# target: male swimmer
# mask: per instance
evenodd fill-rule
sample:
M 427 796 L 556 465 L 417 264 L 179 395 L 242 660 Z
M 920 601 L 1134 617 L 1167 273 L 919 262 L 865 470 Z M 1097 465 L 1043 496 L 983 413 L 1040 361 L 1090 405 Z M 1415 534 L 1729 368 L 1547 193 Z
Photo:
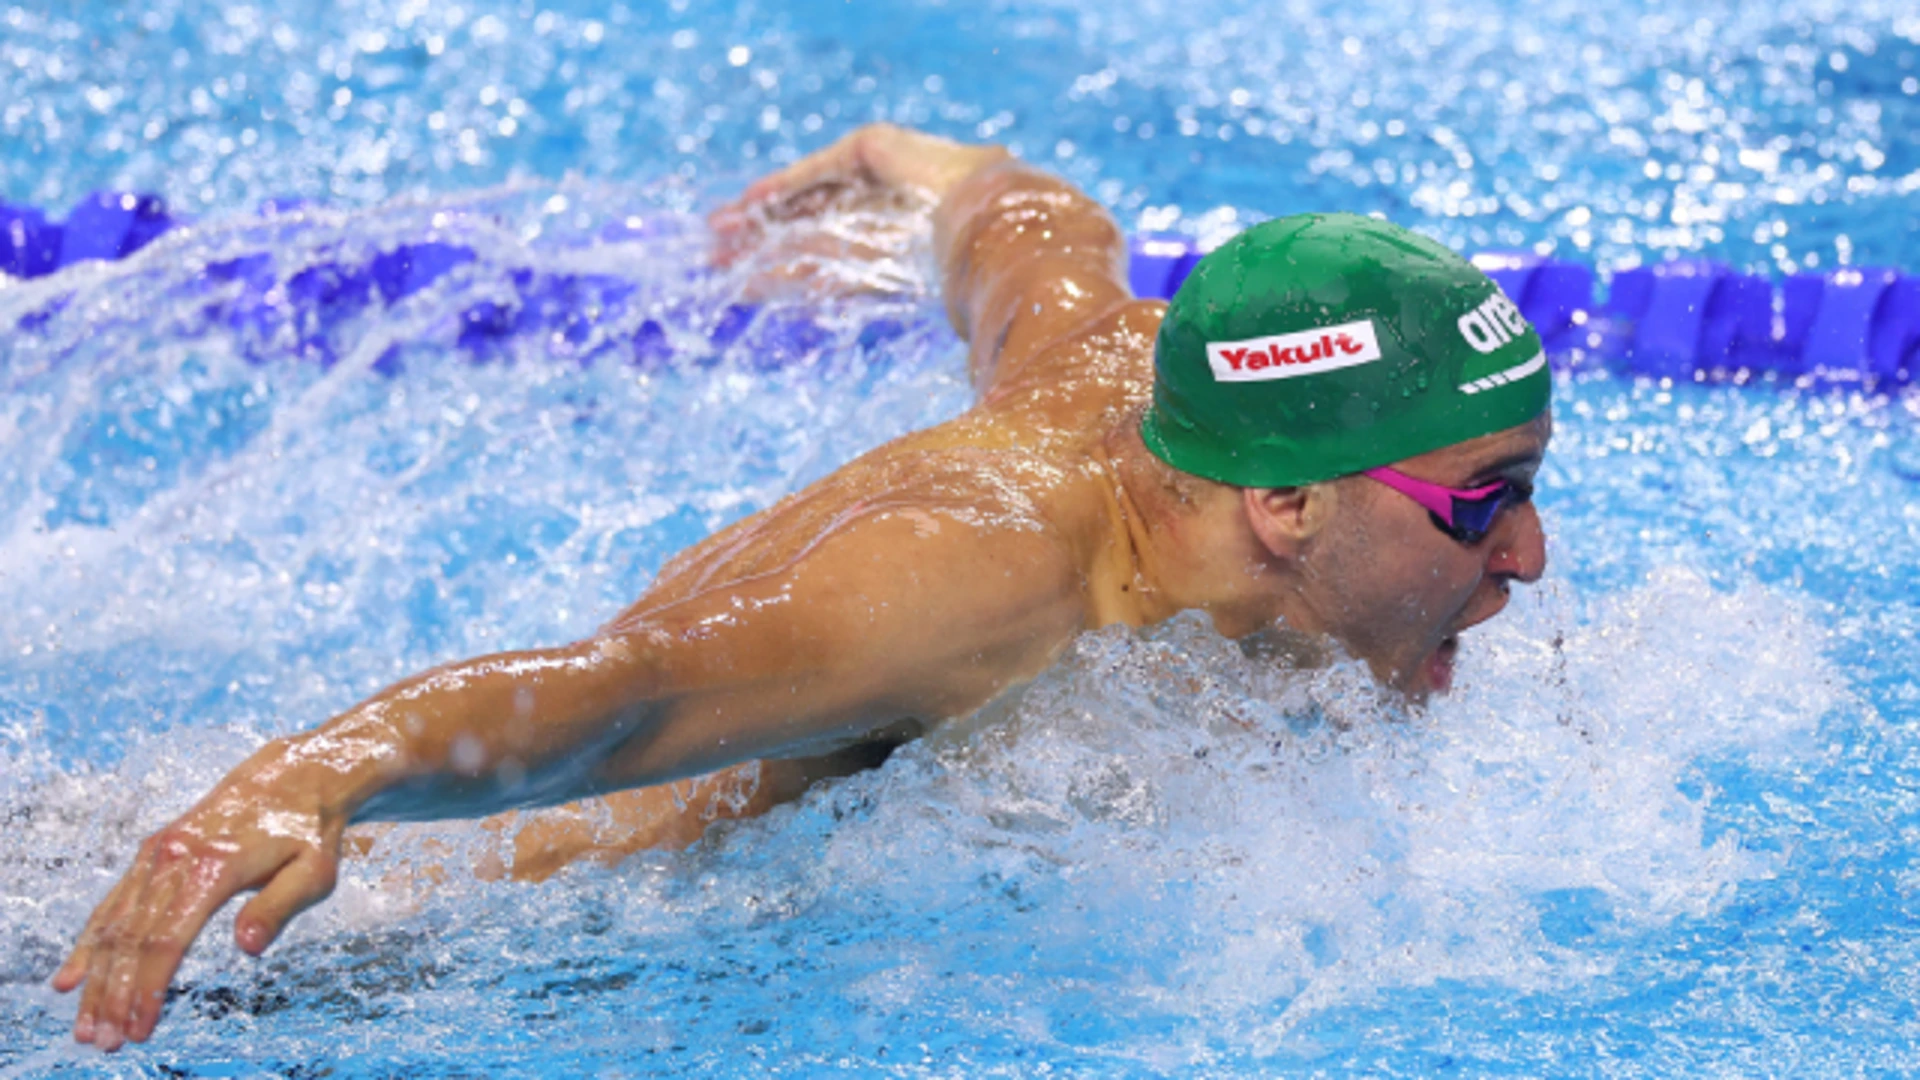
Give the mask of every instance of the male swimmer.
M 1383 222 L 1349 215 L 1298 215 L 1251 228 L 1203 260 L 1170 305 L 1128 294 L 1123 233 L 1101 207 L 1066 183 L 990 149 L 876 125 L 757 183 L 714 219 L 724 248 L 751 243 L 755 221 L 805 213 L 828 190 L 917 191 L 938 201 L 931 222 L 949 316 L 969 348 L 979 401 L 957 419 L 894 441 L 673 559 L 636 604 L 584 642 L 449 664 L 395 685 L 310 732 L 268 742 L 182 817 L 146 841 L 53 980 L 63 993 L 85 984 L 74 1034 L 106 1050 L 151 1036 L 173 973 L 207 920 L 238 892 L 257 890 L 235 920 L 239 947 L 258 955 L 294 916 L 332 892 L 346 829 L 355 822 L 449 818 L 598 798 L 621 835 L 538 814 L 518 838 L 513 872 L 538 877 L 570 858 L 694 840 L 704 822 L 676 812 L 665 784 L 703 776 L 733 815 L 756 813 L 823 778 L 873 763 L 924 727 L 973 712 L 1044 670 L 1079 633 L 1117 623 L 1141 627 L 1196 609 L 1231 639 L 1274 629 L 1338 645 L 1415 700 L 1449 685 L 1459 633 L 1501 611 L 1511 581 L 1534 582 L 1545 567 L 1544 532 L 1528 497 L 1550 435 L 1549 378 L 1539 338 L 1491 281 L 1445 247 Z

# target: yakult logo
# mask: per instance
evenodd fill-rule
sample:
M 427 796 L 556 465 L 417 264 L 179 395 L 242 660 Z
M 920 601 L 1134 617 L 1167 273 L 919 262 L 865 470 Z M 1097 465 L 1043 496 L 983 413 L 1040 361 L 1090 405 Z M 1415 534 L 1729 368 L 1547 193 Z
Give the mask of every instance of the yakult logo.
M 1497 291 L 1472 311 L 1458 318 L 1458 329 L 1473 349 L 1482 354 L 1491 353 L 1526 333 L 1528 324 L 1516 306 L 1502 292 Z
M 1216 380 L 1226 382 L 1273 380 L 1321 373 L 1379 360 L 1382 356 L 1371 319 L 1351 323 L 1243 341 L 1208 343 L 1206 352 Z

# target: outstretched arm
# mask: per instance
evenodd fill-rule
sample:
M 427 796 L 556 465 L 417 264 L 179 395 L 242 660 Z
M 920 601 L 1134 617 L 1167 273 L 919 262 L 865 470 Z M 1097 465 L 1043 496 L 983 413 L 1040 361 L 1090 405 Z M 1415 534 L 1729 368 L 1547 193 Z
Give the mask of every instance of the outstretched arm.
M 85 984 L 75 1036 L 109 1049 L 152 1033 L 171 976 L 208 919 L 237 893 L 258 889 L 234 924 L 239 946 L 259 954 L 294 916 L 332 892 L 344 828 L 353 821 L 447 817 L 552 803 L 699 774 L 749 759 L 819 756 L 901 718 L 939 719 L 975 708 L 1008 684 L 1035 675 L 1086 617 L 1075 563 L 1027 507 L 995 505 L 1001 484 L 947 484 L 965 504 L 928 512 L 935 499 L 876 501 L 863 493 L 797 557 L 769 573 L 653 607 L 576 645 L 487 657 L 440 668 L 390 688 L 313 732 L 269 742 L 180 819 L 145 842 L 131 868 L 99 906 L 53 984 L 63 993 Z M 1071 188 L 1008 161 L 1005 153 L 882 127 L 866 129 L 752 188 L 743 204 L 715 216 L 722 236 L 765 206 L 795 206 L 823 184 L 860 183 L 921 190 L 939 201 L 938 238 L 955 323 L 989 365 L 1008 363 L 1125 296 L 1118 231 L 1104 213 Z
M 109 1049 L 152 1033 L 171 977 L 206 921 L 238 892 L 259 889 L 235 920 L 236 941 L 249 953 L 262 952 L 292 917 L 330 894 L 336 878 L 342 830 L 352 821 L 438 818 L 552 803 L 704 773 L 751 758 L 817 756 L 903 717 L 940 718 L 975 708 L 1006 684 L 1033 675 L 1084 616 L 1072 563 L 1050 534 L 1023 523 L 1024 508 L 994 508 L 983 498 L 970 515 L 885 506 L 851 513 L 774 571 L 652 610 L 565 648 L 496 655 L 444 667 L 394 686 L 316 730 L 266 744 L 190 811 L 144 843 L 131 869 L 97 909 L 53 985 L 64 992 L 85 983 L 75 1036 Z

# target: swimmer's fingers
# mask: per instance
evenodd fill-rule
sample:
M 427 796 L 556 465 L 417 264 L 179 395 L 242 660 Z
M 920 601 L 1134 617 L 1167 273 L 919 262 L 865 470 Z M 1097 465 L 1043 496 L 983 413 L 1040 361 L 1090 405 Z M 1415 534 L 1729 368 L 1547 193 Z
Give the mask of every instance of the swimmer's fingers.
M 195 862 L 184 860 L 171 897 L 157 898 L 143 936 L 126 960 L 131 969 L 122 981 L 117 970 L 106 1006 L 107 1016 L 124 1016 L 124 1032 L 130 1041 L 145 1041 L 157 1026 L 167 989 L 191 945 L 215 913 L 238 893 L 265 885 L 262 896 L 287 894 L 290 879 L 308 900 L 272 920 L 264 933 L 257 927 L 264 921 L 257 913 L 249 919 L 246 912 L 258 909 L 257 899 L 244 907 L 235 934 L 242 947 L 255 955 L 265 949 L 291 915 L 331 893 L 337 858 L 320 856 L 313 845 L 286 840 L 244 853 L 223 851 L 202 856 Z M 324 885 L 314 892 L 319 877 L 313 867 L 325 863 Z
M 131 1041 L 145 1042 L 158 1024 L 167 989 L 187 952 L 213 915 L 238 893 L 265 885 L 269 889 L 317 859 L 315 845 L 284 838 L 243 851 L 225 843 L 195 852 L 179 851 L 171 896 L 157 896 L 150 909 L 152 913 L 132 960 L 132 972 L 126 981 L 125 1033 Z M 109 997 L 108 1015 L 116 1015 L 117 999 Z M 249 951 L 257 955 L 271 939 L 271 935 Z M 245 949 L 248 936 L 237 933 Z
M 824 186 L 830 188 L 854 185 L 875 185 L 889 189 L 913 189 L 937 200 L 962 179 L 980 169 L 1010 158 L 1007 149 L 992 145 L 971 145 L 881 122 L 861 127 L 833 144 L 751 184 L 736 205 L 744 207 L 783 202 Z
M 53 978 L 51 984 L 58 993 L 68 993 L 80 986 L 88 973 L 92 959 L 97 950 L 103 929 L 112 919 L 129 888 L 134 875 L 130 872 L 121 878 L 96 906 L 70 954 Z
M 143 843 L 134 866 L 92 920 L 75 955 L 57 976 L 57 987 L 86 983 L 74 1028 L 75 1038 L 111 1052 L 128 1040 L 145 1041 L 158 1024 L 167 989 L 192 944 L 213 914 L 237 893 L 267 881 L 313 846 L 288 839 L 244 845 L 210 838 L 177 823 Z
M 867 182 L 861 162 L 861 140 L 869 129 L 863 128 L 843 137 L 828 147 L 750 184 L 739 199 L 711 212 L 707 220 L 714 237 L 713 263 L 726 268 L 759 245 L 768 223 L 816 215 L 849 187 Z
M 737 204 L 719 209 L 708 217 L 714 240 L 712 258 L 715 265 L 724 268 L 732 265 L 750 253 L 760 252 L 768 238 L 771 226 L 777 228 L 780 224 L 820 217 L 836 206 L 850 205 L 843 197 L 847 192 L 855 190 L 852 185 L 830 183 L 806 188 L 776 203 L 742 207 Z
M 84 982 L 85 986 L 73 1030 L 77 1041 L 90 1042 L 107 1051 L 116 1050 L 132 1032 L 141 1003 L 140 971 L 150 956 L 167 951 L 163 940 L 155 940 L 154 925 L 169 913 L 180 884 L 177 848 L 163 832 L 143 843 L 132 867 L 97 910 L 82 937 L 81 946 L 55 983 L 66 988 Z M 86 953 L 81 971 L 72 971 L 81 952 Z M 157 997 L 151 1005 L 157 1015 Z
M 235 922 L 235 940 L 240 948 L 257 957 L 276 939 L 290 920 L 331 895 L 337 882 L 338 855 L 320 848 L 309 848 L 281 867 L 253 899 L 244 905 Z
M 76 1041 L 93 1043 L 105 1050 L 117 1049 L 123 1040 L 124 1027 L 110 1005 L 114 974 L 121 968 L 130 922 L 138 918 L 144 901 L 152 893 L 151 864 L 144 846 L 135 864 L 96 911 L 83 938 L 84 961 L 79 973 L 67 975 L 67 985 L 85 984 L 73 1029 Z
M 144 879 L 141 866 L 137 862 L 135 867 L 122 877 L 95 908 L 74 949 L 53 980 L 54 989 L 66 994 L 86 983 L 87 988 L 77 1009 L 73 1033 L 78 1042 L 93 1042 L 96 1034 L 96 1019 L 111 950 L 107 940 L 110 929 L 115 927 L 131 896 L 137 892 Z
M 972 172 L 1010 157 L 1002 147 L 969 145 L 884 123 L 860 127 L 829 146 L 750 184 L 739 199 L 715 211 L 708 220 L 725 249 L 730 238 L 751 234 L 762 220 L 788 220 L 818 213 L 850 189 L 877 188 L 892 191 L 911 191 L 936 200 Z
M 849 133 L 828 146 L 750 184 L 733 206 L 738 208 L 767 207 L 821 186 L 840 187 L 850 183 L 872 179 L 869 162 L 876 142 L 899 130 L 889 125 L 868 125 Z
M 165 991 L 205 917 L 183 929 L 178 906 L 184 884 L 179 873 L 162 875 L 145 898 L 146 907 L 131 913 L 135 929 L 114 949 L 106 974 L 98 978 L 100 1001 L 97 1014 L 96 1045 L 110 1053 L 124 1041 L 145 1042 L 159 1019 Z
M 708 217 L 714 239 L 713 264 L 726 269 L 763 245 L 771 225 L 818 217 L 834 208 L 887 203 L 904 197 L 928 205 L 936 203 L 955 185 L 974 172 L 1007 159 L 1010 154 L 1002 147 L 969 145 L 888 124 L 872 124 L 856 130 L 835 143 L 751 184 L 737 201 L 719 208 Z

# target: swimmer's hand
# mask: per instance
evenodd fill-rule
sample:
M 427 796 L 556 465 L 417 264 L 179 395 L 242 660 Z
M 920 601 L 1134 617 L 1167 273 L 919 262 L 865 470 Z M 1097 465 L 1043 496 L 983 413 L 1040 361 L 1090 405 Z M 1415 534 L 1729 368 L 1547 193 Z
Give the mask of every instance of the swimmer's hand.
M 233 773 L 191 810 L 143 843 L 131 868 L 93 913 L 74 950 L 52 981 L 62 994 L 86 984 L 73 1030 L 76 1040 L 113 1052 L 126 1041 L 145 1042 L 158 1023 L 168 986 L 190 946 L 212 915 L 240 891 L 260 890 L 240 911 L 235 923 L 236 944 L 250 954 L 260 955 L 294 916 L 329 896 L 335 884 L 346 817 L 326 812 L 316 792 L 281 743 L 271 743 Z
M 760 246 L 770 225 L 810 218 L 851 202 L 870 205 L 891 200 L 919 200 L 930 208 L 961 182 L 981 170 L 1010 158 L 1008 151 L 998 146 L 972 146 L 888 124 L 872 124 L 855 130 L 829 146 L 751 184 L 739 199 L 713 212 L 708 220 L 715 234 L 714 262 L 725 268 Z

